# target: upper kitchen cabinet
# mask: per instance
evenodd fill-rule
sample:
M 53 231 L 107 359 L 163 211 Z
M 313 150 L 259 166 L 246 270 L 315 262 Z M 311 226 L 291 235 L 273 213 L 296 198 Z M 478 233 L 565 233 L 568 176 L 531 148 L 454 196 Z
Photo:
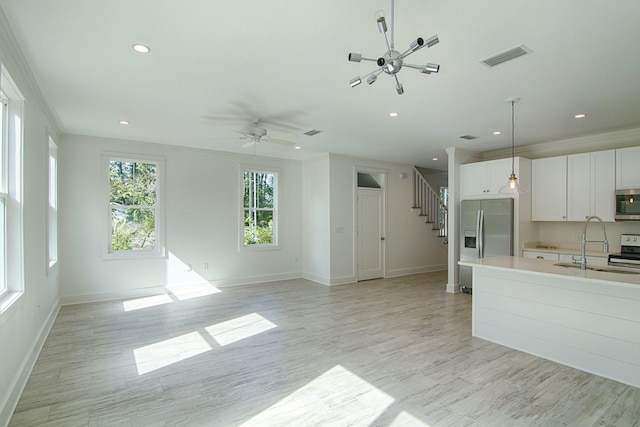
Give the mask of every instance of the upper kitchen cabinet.
M 532 161 L 532 221 L 567 221 L 567 156 L 560 156 L 540 159 L 536 159 Z
M 511 158 L 472 163 L 461 165 L 461 193 L 463 198 L 469 197 L 495 195 L 499 193 L 499 191 L 506 183 L 511 173 L 512 167 Z M 514 167 L 516 175 L 519 176 L 519 158 L 514 158 Z
M 615 150 L 616 154 L 616 178 L 615 189 L 640 189 L 640 168 L 638 167 L 640 160 L 640 147 L 633 147 L 629 148 L 619 149 Z
M 587 153 L 567 156 L 567 221 L 584 221 L 588 216 L 596 215 L 604 221 L 614 222 L 615 208 L 613 201 L 615 193 L 615 150 Z
M 588 217 L 594 215 L 598 216 L 604 221 L 614 221 L 615 165 L 615 150 L 588 153 L 532 160 L 532 221 L 583 221 Z

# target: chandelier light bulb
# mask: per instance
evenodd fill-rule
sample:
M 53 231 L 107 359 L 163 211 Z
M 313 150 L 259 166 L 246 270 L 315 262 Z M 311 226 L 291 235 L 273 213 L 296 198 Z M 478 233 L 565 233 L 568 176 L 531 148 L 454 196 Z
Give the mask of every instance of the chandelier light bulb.
M 377 24 L 379 29 L 380 33 L 386 33 L 387 31 L 387 27 L 386 23 L 385 12 L 382 10 L 378 10 L 375 15 Z

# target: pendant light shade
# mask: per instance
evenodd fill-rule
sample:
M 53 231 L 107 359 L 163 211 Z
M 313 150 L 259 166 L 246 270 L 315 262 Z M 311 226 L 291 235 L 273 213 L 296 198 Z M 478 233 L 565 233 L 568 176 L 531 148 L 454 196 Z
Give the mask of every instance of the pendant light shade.
M 500 189 L 498 193 L 522 193 L 527 191 L 519 184 L 518 179 L 515 173 L 514 162 L 515 164 L 515 130 L 514 107 L 515 103 L 521 99 L 515 97 L 506 100 L 511 103 L 511 163 L 512 169 L 511 174 L 508 179 L 507 184 Z

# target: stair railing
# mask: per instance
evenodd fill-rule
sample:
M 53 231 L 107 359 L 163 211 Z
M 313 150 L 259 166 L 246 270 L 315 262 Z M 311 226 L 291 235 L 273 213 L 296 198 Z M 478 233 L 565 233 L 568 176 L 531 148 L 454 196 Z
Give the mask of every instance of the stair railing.
M 414 166 L 413 171 L 413 179 L 414 189 L 412 210 L 422 217 L 425 217 L 425 223 L 432 223 L 432 229 L 439 232 L 438 236 L 446 238 L 448 234 L 448 213 L 447 208 L 442 201 L 439 193 L 432 188 L 421 173 Z

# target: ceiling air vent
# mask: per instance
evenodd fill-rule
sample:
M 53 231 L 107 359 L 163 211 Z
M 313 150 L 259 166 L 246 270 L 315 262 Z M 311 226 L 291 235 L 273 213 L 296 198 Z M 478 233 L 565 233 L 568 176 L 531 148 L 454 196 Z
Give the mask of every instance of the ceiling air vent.
M 314 129 L 311 130 L 303 133 L 308 136 L 313 136 L 319 134 L 321 131 Z
M 480 62 L 485 65 L 489 67 L 493 67 L 500 64 L 528 54 L 533 53 L 533 51 L 522 44 L 519 45 L 502 52 L 496 54 L 482 60 Z
M 466 134 L 468 135 L 464 135 L 460 136 L 461 139 L 470 140 L 478 139 L 479 137 Z

